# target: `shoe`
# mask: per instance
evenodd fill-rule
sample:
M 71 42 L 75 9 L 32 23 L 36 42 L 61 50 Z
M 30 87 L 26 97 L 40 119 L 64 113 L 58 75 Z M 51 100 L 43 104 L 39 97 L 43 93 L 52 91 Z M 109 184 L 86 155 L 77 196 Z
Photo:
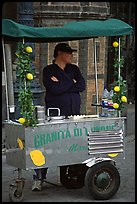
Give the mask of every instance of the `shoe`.
M 32 191 L 42 191 L 42 181 L 40 180 L 34 180 L 34 182 L 32 186 Z

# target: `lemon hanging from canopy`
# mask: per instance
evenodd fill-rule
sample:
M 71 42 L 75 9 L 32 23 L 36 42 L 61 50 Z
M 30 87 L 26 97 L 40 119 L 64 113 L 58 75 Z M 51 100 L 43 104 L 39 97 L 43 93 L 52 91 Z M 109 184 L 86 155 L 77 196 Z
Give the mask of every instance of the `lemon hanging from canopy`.
M 127 100 L 126 96 L 122 96 L 121 99 L 122 102 L 127 102 Z
M 27 52 L 28 53 L 32 53 L 32 47 L 28 46 L 25 48 L 26 53 Z
M 114 89 L 115 92 L 119 92 L 120 91 L 120 87 L 119 86 L 115 86 Z
M 27 73 L 26 77 L 27 77 L 28 80 L 33 80 L 33 75 L 31 73 Z
M 113 47 L 115 47 L 115 48 L 119 46 L 119 44 L 116 40 L 114 43 L 113 41 Z
M 25 118 L 19 118 L 18 121 L 19 123 L 24 124 L 25 122 Z
M 118 103 L 114 103 L 113 106 L 113 108 L 118 109 L 119 108 L 119 104 Z

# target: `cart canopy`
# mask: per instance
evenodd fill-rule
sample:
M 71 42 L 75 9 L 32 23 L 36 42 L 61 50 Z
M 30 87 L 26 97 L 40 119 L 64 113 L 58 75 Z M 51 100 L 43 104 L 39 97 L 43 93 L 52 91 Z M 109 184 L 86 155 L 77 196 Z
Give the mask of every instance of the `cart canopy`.
M 111 18 L 112 19 L 104 20 L 94 20 L 78 21 L 67 23 L 64 26 L 60 27 L 33 27 L 17 23 L 12 20 L 8 19 L 3 19 L 2 22 L 2 35 L 9 37 L 18 38 L 26 38 L 27 40 L 36 42 L 38 39 L 43 40 L 46 42 L 57 42 L 65 40 L 70 40 L 68 41 L 75 40 L 86 39 L 94 37 L 103 36 L 117 36 L 128 35 L 132 33 L 133 28 L 128 24 L 122 21 L 117 19 Z

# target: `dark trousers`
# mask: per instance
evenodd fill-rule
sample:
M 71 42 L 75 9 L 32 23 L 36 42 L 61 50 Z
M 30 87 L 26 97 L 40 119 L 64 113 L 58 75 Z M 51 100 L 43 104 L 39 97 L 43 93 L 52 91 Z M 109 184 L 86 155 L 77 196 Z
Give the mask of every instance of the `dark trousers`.
M 46 179 L 47 169 L 49 168 L 43 168 L 39 169 L 34 169 L 34 170 L 36 173 L 37 174 L 33 176 L 33 179 L 38 179 L 42 180 Z

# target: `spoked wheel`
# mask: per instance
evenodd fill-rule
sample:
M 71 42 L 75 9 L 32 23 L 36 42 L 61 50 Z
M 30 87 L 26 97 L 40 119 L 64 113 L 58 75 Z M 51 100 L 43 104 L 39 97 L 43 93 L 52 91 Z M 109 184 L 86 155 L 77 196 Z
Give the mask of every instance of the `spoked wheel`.
M 116 193 L 119 188 L 120 184 L 120 176 L 118 171 L 115 166 L 108 162 L 100 162 L 102 163 L 95 164 L 93 167 L 89 168 L 85 176 L 85 184 L 86 188 L 90 195 L 92 195 L 94 199 L 99 200 L 105 200 L 109 199 Z
M 71 189 L 82 188 L 84 185 L 84 180 L 86 172 L 88 168 L 86 165 L 81 164 L 77 164 L 75 165 L 65 166 L 61 166 L 60 169 L 60 181 L 62 185 L 69 189 Z
M 20 180 L 18 180 L 13 183 L 12 182 L 9 186 L 9 198 L 11 202 L 21 202 L 23 200 L 24 196 L 23 188 L 24 186 L 24 180 L 22 179 Z

